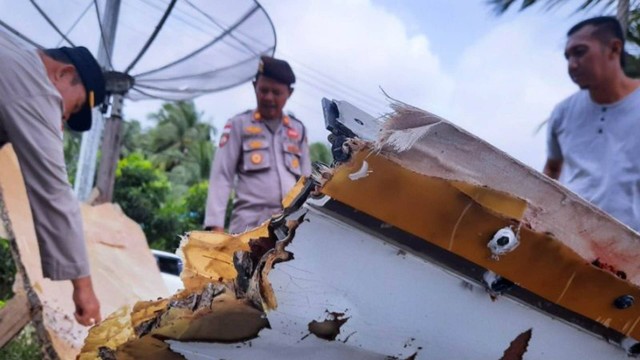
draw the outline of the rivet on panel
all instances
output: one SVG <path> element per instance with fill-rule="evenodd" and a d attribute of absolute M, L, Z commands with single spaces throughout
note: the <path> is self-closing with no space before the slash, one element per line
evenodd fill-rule
<path fill-rule="evenodd" d="M 614 304 L 615 307 L 622 310 L 622 309 L 626 309 L 630 307 L 634 304 L 634 297 L 631 295 L 623 295 L 615 299 Z"/>

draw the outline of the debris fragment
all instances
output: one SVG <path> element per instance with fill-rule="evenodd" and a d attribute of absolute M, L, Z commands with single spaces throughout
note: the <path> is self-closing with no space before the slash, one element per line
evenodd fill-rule
<path fill-rule="evenodd" d="M 357 171 L 348 175 L 349 179 L 353 181 L 366 177 L 371 173 L 372 173 L 372 170 L 369 170 L 369 166 L 367 161 L 363 161 L 360 169 Z"/>
<path fill-rule="evenodd" d="M 509 347 L 505 351 L 502 358 L 499 360 L 522 360 L 524 355 L 527 351 L 528 345 L 532 335 L 532 329 L 530 329 L 520 334 L 511 342 Z"/>
<path fill-rule="evenodd" d="M 487 270 L 483 275 L 483 280 L 486 286 L 487 291 L 490 295 L 492 300 L 496 301 L 496 298 L 512 288 L 514 285 L 514 283 L 489 270 Z"/>
<path fill-rule="evenodd" d="M 344 318 L 345 313 L 329 312 L 326 320 L 319 322 L 315 320 L 311 321 L 308 325 L 309 332 L 315 335 L 320 338 L 325 340 L 334 341 L 340 333 L 340 329 L 343 324 L 346 323 L 349 318 Z"/>
<path fill-rule="evenodd" d="M 343 150 L 350 154 L 360 151 L 367 147 L 368 143 L 367 141 L 357 138 L 347 138 L 345 142 L 343 144 Z"/>
<path fill-rule="evenodd" d="M 333 175 L 334 169 L 321 163 L 314 163 L 314 167 L 313 171 L 311 175 L 312 179 L 321 186 L 327 181 L 331 179 Z"/>
<path fill-rule="evenodd" d="M 295 229 L 304 218 L 303 212 L 293 219 L 287 217 L 303 204 L 295 196 L 289 199 L 292 208 L 285 208 L 282 216 L 273 218 L 257 228 L 240 235 L 234 235 L 197 231 L 191 232 L 182 244 L 181 250 L 185 260 L 183 272 L 181 276 L 186 288 L 168 298 L 161 298 L 155 301 L 138 302 L 130 312 L 125 307 L 91 330 L 79 359 L 94 359 L 101 354 L 108 359 L 113 353 L 117 359 L 153 358 L 158 359 L 180 359 L 184 358 L 170 349 L 164 340 L 193 341 L 230 343 L 254 339 L 262 329 L 271 327 L 264 311 L 276 308 L 277 304 L 274 292 L 267 278 L 270 271 L 276 263 L 293 259 L 293 254 L 285 250 L 295 235 Z M 297 188 L 300 196 L 308 196 L 310 187 L 315 183 L 301 181 L 304 185 Z"/>

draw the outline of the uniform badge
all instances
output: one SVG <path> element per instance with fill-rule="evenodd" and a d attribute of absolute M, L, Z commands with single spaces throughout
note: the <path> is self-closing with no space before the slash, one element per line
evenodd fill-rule
<path fill-rule="evenodd" d="M 297 169 L 300 165 L 299 160 L 297 159 L 293 159 L 291 163 L 291 166 L 295 169 Z"/>
<path fill-rule="evenodd" d="M 226 123 L 223 129 L 223 132 L 221 136 L 219 144 L 219 148 L 221 148 L 228 142 L 232 126 L 230 122 L 229 122 L 227 123 Z"/>
<path fill-rule="evenodd" d="M 256 154 L 252 154 L 250 158 L 251 162 L 256 165 L 261 163 L 262 161 L 262 155 L 258 153 L 254 153 Z"/>
<path fill-rule="evenodd" d="M 229 138 L 229 134 L 227 133 L 223 133 L 220 139 L 219 146 L 219 148 L 221 148 L 227 143 Z"/>
<path fill-rule="evenodd" d="M 245 131 L 247 134 L 254 135 L 259 134 L 262 132 L 262 128 L 258 126 L 251 125 L 246 127 L 245 126 Z"/>
<path fill-rule="evenodd" d="M 287 131 L 287 136 L 293 139 L 297 139 L 299 135 L 297 131 L 295 129 L 289 128 Z"/>
<path fill-rule="evenodd" d="M 288 145 L 287 147 L 287 151 L 291 153 L 300 154 L 300 150 L 298 146 L 294 145 Z"/>
<path fill-rule="evenodd" d="M 249 148 L 251 149 L 255 149 L 262 148 L 262 141 L 254 140 L 256 141 L 251 141 L 249 144 Z"/>

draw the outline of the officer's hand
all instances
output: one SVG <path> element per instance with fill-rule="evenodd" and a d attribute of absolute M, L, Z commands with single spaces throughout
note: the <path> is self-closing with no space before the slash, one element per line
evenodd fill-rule
<path fill-rule="evenodd" d="M 75 306 L 75 317 L 78 323 L 85 326 L 95 325 L 101 321 L 100 308 L 99 302 L 94 292 L 90 276 L 85 277 L 72 280 L 73 288 L 73 299 Z"/>

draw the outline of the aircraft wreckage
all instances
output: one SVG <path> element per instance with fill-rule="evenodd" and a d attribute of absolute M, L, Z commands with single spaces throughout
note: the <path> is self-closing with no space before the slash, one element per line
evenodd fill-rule
<path fill-rule="evenodd" d="M 638 234 L 551 180 L 445 120 L 402 103 L 393 105 L 395 111 L 380 121 L 344 102 L 323 100 L 323 105 L 336 165 L 332 167 L 317 165 L 312 179 L 302 179 L 283 202 L 285 210 L 254 230 L 235 235 L 193 231 L 185 236 L 180 251 L 186 265 L 181 277 L 186 288 L 170 297 L 140 302 L 131 308 L 122 308 L 90 330 L 79 359 L 300 359 L 623 359 L 640 354 L 640 306 L 634 303 L 640 296 L 640 250 Z"/>

